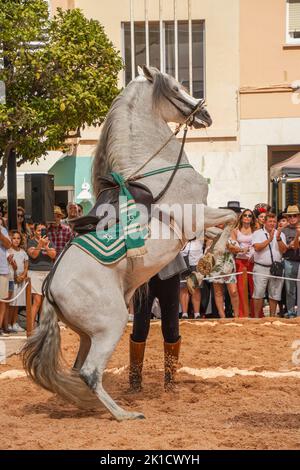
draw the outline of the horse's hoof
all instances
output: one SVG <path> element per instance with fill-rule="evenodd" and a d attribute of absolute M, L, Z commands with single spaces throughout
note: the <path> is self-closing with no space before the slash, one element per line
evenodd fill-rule
<path fill-rule="evenodd" d="M 146 419 L 145 418 L 145 417 L 142 413 L 138 412 L 133 412 L 129 413 L 123 414 L 119 416 L 115 416 L 116 420 L 120 422 L 128 420 Z"/>
<path fill-rule="evenodd" d="M 193 274 L 191 274 L 186 280 L 188 290 L 191 295 L 193 295 L 195 291 L 195 290 L 198 286 L 198 284 L 196 276 Z"/>
<path fill-rule="evenodd" d="M 133 412 L 133 416 L 132 419 L 145 419 L 145 418 L 144 414 L 143 414 L 139 412 L 135 412 L 134 414 Z"/>
<path fill-rule="evenodd" d="M 199 260 L 197 267 L 197 271 L 201 273 L 204 276 L 208 276 L 212 270 L 215 264 L 215 261 L 213 256 L 211 253 L 207 253 L 204 257 Z"/>

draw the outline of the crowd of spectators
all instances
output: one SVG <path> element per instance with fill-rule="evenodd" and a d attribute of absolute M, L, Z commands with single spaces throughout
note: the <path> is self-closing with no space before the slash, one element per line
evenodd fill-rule
<path fill-rule="evenodd" d="M 289 206 L 286 211 L 276 216 L 267 204 L 257 204 L 253 210 L 247 209 L 241 209 L 237 203 L 236 206 L 227 206 L 238 214 L 238 221 L 230 236 L 224 255 L 217 259 L 210 277 L 215 279 L 208 280 L 214 288 L 207 289 L 207 281 L 203 282 L 198 290 L 206 292 L 210 300 L 204 303 L 200 312 L 201 317 L 212 314 L 221 318 L 228 317 L 263 317 L 266 310 L 272 316 L 278 315 L 287 318 L 293 318 L 300 315 L 300 283 L 296 281 L 300 278 L 300 253 L 299 248 L 300 226 L 300 212 L 298 206 Z M 273 263 L 283 265 L 281 276 L 273 276 L 270 271 Z M 182 309 L 182 319 L 193 315 L 193 305 L 190 301 L 190 313 L 186 314 L 186 307 Z M 209 250 L 210 240 L 205 240 L 204 247 L 199 259 Z M 224 275 L 220 279 L 215 276 Z M 286 277 L 285 282 L 281 277 Z M 181 289 L 185 289 L 184 283 Z"/>
<path fill-rule="evenodd" d="M 38 316 L 43 301 L 42 285 L 45 278 L 60 254 L 73 235 L 72 227 L 70 223 L 70 219 L 78 217 L 83 213 L 82 206 L 71 202 L 66 206 L 66 214 L 60 206 L 54 206 L 54 220 L 50 223 L 34 223 L 30 220 L 26 220 L 24 208 L 18 206 L 17 215 L 17 230 L 7 231 L 7 213 L 3 209 L 0 218 L 0 336 L 25 331 L 18 323 L 19 311 L 26 306 L 25 287 L 26 279 L 30 277 L 32 296 L 32 314 L 34 322 Z"/>

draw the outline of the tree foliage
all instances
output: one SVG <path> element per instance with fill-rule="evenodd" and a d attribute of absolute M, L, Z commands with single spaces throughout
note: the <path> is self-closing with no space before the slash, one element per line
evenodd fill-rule
<path fill-rule="evenodd" d="M 0 188 L 3 187 L 5 171 L 10 148 L 14 147 L 17 154 L 17 164 L 21 165 L 25 161 L 35 162 L 51 149 L 63 148 L 67 137 L 74 134 L 84 125 L 99 125 L 103 122 L 112 101 L 118 93 L 117 82 L 119 72 L 123 67 L 121 58 L 107 37 L 102 26 L 97 20 L 87 20 L 79 9 L 65 11 L 58 9 L 55 17 L 49 19 L 47 3 L 43 0 L 0 0 L 0 54 L 5 60 L 0 67 L 0 78 L 6 85 L 6 103 L 0 104 Z"/>

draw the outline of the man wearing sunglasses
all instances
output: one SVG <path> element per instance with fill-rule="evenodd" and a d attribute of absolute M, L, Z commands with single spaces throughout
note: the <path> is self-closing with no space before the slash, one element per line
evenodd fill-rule
<path fill-rule="evenodd" d="M 300 222 L 300 212 L 297 205 L 289 206 L 288 205 L 287 212 L 283 214 L 287 218 L 288 226 L 282 230 L 286 238 L 288 250 L 284 254 L 285 277 L 297 279 L 298 275 L 298 271 L 300 263 L 299 237 L 300 233 L 299 220 Z M 286 294 L 286 304 L 287 312 L 284 317 L 291 318 L 296 317 L 297 313 L 295 309 L 296 301 L 297 281 L 285 280 Z"/>
<path fill-rule="evenodd" d="M 273 277 L 269 278 L 271 266 L 273 262 L 280 262 L 287 249 L 285 236 L 280 228 L 276 229 L 277 219 L 275 213 L 267 213 L 266 216 L 264 227 L 254 232 L 252 239 L 252 243 L 254 248 L 254 270 L 253 268 L 254 291 L 253 295 L 255 315 L 257 318 L 262 308 L 266 290 L 268 290 L 270 309 L 270 316 L 276 316 L 277 304 L 281 299 L 282 289 L 284 281 L 281 277 Z"/>

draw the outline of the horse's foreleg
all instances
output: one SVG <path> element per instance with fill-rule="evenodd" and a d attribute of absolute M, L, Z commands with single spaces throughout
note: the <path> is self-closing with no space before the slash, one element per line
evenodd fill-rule
<path fill-rule="evenodd" d="M 124 312 L 120 311 L 121 307 L 117 305 L 112 313 L 108 324 L 99 331 L 94 334 L 91 339 L 91 346 L 88 354 L 83 366 L 79 372 L 81 377 L 89 387 L 97 396 L 103 404 L 117 420 L 145 418 L 143 414 L 136 412 L 130 412 L 123 409 L 115 403 L 115 402 L 104 389 L 102 383 L 103 372 L 123 332 L 127 322 L 128 314 L 125 305 L 123 307 Z M 118 317 L 115 316 L 118 311 Z"/>
<path fill-rule="evenodd" d="M 221 225 L 225 225 L 224 229 L 213 249 L 213 253 L 217 256 L 225 252 L 227 242 L 230 235 L 231 231 L 235 225 L 237 218 L 236 214 L 233 211 L 225 209 L 218 209 L 207 207 L 205 207 L 204 212 L 204 220 L 205 228 L 214 227 Z"/>
<path fill-rule="evenodd" d="M 200 278 L 196 273 L 197 281 L 200 284 L 204 276 L 210 274 L 217 258 L 225 252 L 227 242 L 232 229 L 236 222 L 236 216 L 234 212 L 230 210 L 216 209 L 208 207 L 205 207 L 204 212 L 204 228 L 216 227 L 220 225 L 226 225 L 220 234 L 217 234 L 213 243 L 207 254 L 202 258 L 200 260 L 197 266 L 197 269 L 200 274 Z"/>
<path fill-rule="evenodd" d="M 82 332 L 80 332 L 80 345 L 79 349 L 73 368 L 73 370 L 79 371 L 82 367 L 85 361 L 90 349 L 91 345 L 91 341 L 89 336 Z"/>

